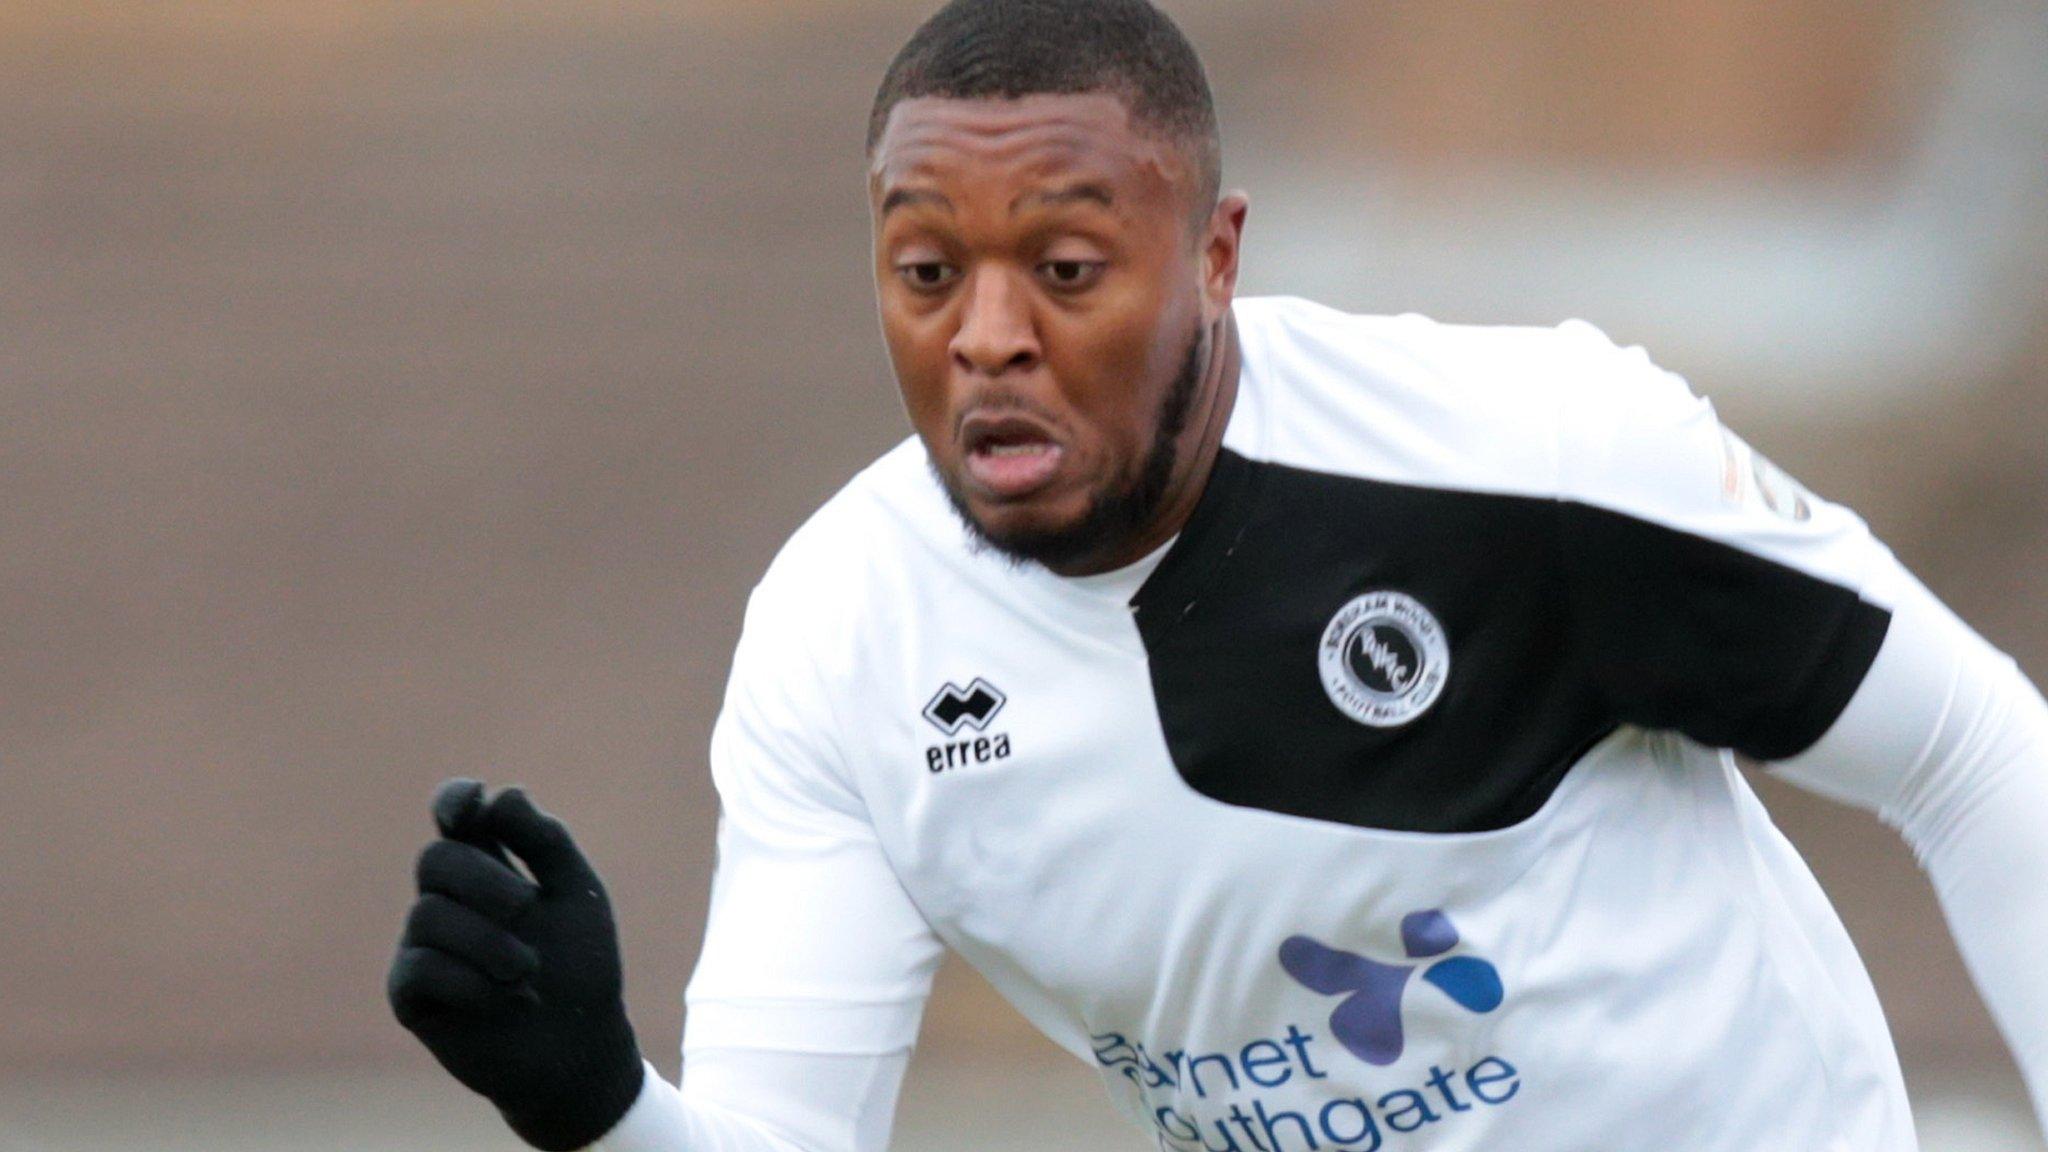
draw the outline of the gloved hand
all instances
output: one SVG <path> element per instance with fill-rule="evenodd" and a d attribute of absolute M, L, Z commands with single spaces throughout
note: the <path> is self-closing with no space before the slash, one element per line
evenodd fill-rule
<path fill-rule="evenodd" d="M 457 778 L 440 786 L 432 808 L 441 838 L 426 847 L 417 864 L 418 898 L 411 909 L 388 980 L 388 998 L 397 1017 L 461 1083 L 492 1100 L 521 1139 L 547 1152 L 582 1148 L 607 1133 L 633 1104 L 641 1087 L 643 1064 L 622 1000 L 622 968 L 613 915 L 601 881 L 559 820 L 539 810 L 519 788 L 505 789 L 486 803 L 481 782 Z M 507 849 L 532 874 L 529 880 L 508 858 Z"/>

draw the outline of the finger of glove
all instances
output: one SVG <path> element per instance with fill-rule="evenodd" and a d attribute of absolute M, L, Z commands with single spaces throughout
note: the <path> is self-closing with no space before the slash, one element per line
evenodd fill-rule
<path fill-rule="evenodd" d="M 451 1013 L 474 1016 L 507 1006 L 519 998 L 515 990 L 491 980 L 484 972 L 458 958 L 433 948 L 402 945 L 387 978 L 387 996 L 395 1016 L 404 1027 L 415 1031 L 435 1017 Z"/>
<path fill-rule="evenodd" d="M 442 836 L 454 839 L 467 839 L 468 827 L 482 810 L 484 799 L 484 785 L 479 781 L 468 778 L 452 778 L 442 783 L 436 790 L 431 803 L 431 808 L 436 827 Z"/>
<path fill-rule="evenodd" d="M 403 945 L 435 949 L 470 964 L 501 984 L 513 984 L 539 969 L 539 953 L 513 933 L 468 906 L 436 893 L 422 896 L 410 912 L 402 940 Z"/>
<path fill-rule="evenodd" d="M 527 867 L 544 891 L 556 893 L 602 893 L 601 882 L 562 821 L 538 809 L 522 789 L 515 787 L 500 792 L 487 805 L 481 822 L 492 838 L 511 850 Z"/>
<path fill-rule="evenodd" d="M 501 924 L 508 924 L 539 897 L 539 888 L 511 865 L 472 845 L 447 839 L 432 842 L 421 852 L 416 870 L 419 892 L 443 895 Z"/>
<path fill-rule="evenodd" d="M 485 787 L 482 782 L 468 778 L 453 778 L 442 783 L 436 791 L 430 804 L 436 827 L 443 837 L 472 844 L 500 860 L 505 859 L 504 853 L 479 826 L 485 803 Z"/>

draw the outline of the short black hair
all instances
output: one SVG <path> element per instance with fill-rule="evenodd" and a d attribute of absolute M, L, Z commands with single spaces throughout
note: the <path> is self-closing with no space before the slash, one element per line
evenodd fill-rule
<path fill-rule="evenodd" d="M 1198 213 L 1205 215 L 1220 191 L 1220 139 L 1212 95 L 1198 55 L 1177 26 L 1148 0 L 952 0 L 914 33 L 889 67 L 877 92 L 868 125 L 867 150 L 871 157 L 896 104 L 912 98 L 1015 99 L 1031 95 L 1105 92 L 1123 100 L 1135 128 L 1152 131 L 1188 150 L 1196 165 Z"/>

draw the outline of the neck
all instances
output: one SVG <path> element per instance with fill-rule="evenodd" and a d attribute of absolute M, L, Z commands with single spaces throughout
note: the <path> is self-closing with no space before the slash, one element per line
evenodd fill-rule
<path fill-rule="evenodd" d="M 1226 310 L 1209 331 L 1209 351 L 1187 424 L 1176 443 L 1176 466 L 1157 513 L 1146 527 L 1102 554 L 1051 569 L 1060 576 L 1096 575 L 1127 566 L 1147 556 L 1178 534 L 1195 511 L 1218 457 L 1237 393 L 1241 364 L 1240 343 L 1233 313 Z"/>

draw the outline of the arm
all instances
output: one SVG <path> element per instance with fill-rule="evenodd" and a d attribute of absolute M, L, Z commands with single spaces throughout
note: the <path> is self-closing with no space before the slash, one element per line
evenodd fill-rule
<path fill-rule="evenodd" d="M 668 1083 L 649 1065 L 638 1100 L 595 1147 L 600 1152 L 880 1152 L 887 1147 L 896 1100 L 909 1054 L 874 1057 L 832 1056 L 737 1049 L 710 1049 L 689 1055 L 681 1089 Z"/>
<path fill-rule="evenodd" d="M 885 860 L 862 804 L 839 770 L 824 715 L 830 711 L 800 638 L 777 634 L 792 616 L 771 611 L 767 592 L 756 592 L 711 751 L 724 808 L 705 949 L 689 991 L 683 1086 L 668 1085 L 641 1058 L 623 1011 L 616 934 L 602 884 L 559 822 L 540 813 L 514 788 L 484 804 L 481 786 L 467 781 L 445 786 L 435 805 L 442 836 L 421 857 L 420 892 L 392 971 L 389 995 L 399 1018 L 461 1082 L 492 1100 L 523 1139 L 544 1150 L 594 1146 L 607 1152 L 880 1152 L 888 1140 L 894 1106 L 940 948 Z M 532 881 L 511 865 L 506 852 L 527 864 Z"/>
<path fill-rule="evenodd" d="M 600 1152 L 879 1152 L 887 1146 L 897 1099 L 939 949 L 862 825 L 837 828 L 816 809 L 792 826 L 789 807 L 766 821 L 746 791 L 728 787 L 704 951 L 689 989 L 681 1088 L 666 1083 L 649 1067 L 634 1107 L 597 1146 Z"/>
<path fill-rule="evenodd" d="M 606 1152 L 880 1152 L 885 1146 L 931 968 L 921 952 L 911 957 L 907 996 L 843 1003 L 828 992 L 831 983 L 859 978 L 827 953 L 859 954 L 889 933 L 815 932 L 794 965 L 774 937 L 807 925 L 848 929 L 863 918 L 884 927 L 907 907 L 892 877 L 864 866 L 857 847 L 807 861 L 764 856 L 735 836 L 725 836 L 706 952 L 736 964 L 738 996 L 694 1003 L 685 1049 L 688 1074 L 681 1092 L 642 1060 L 623 1008 L 616 936 L 602 883 L 561 825 L 512 788 L 485 805 L 480 784 L 460 780 L 443 787 L 435 805 L 444 836 L 421 855 L 420 892 L 391 973 L 391 1001 L 398 1016 L 457 1079 L 492 1101 L 523 1140 L 547 1151 L 594 1145 Z M 810 984 L 777 982 L 808 963 L 818 964 Z M 507 853 L 527 865 L 532 881 L 511 867 Z"/>
<path fill-rule="evenodd" d="M 2029 1084 L 2038 1116 L 2048 1118 L 2048 948 L 2048 787 L 2048 705 L 2010 660 L 1987 644 L 1901 570 L 1890 634 L 1863 684 L 1835 726 L 1808 752 L 1775 766 L 1792 783 L 1872 811 L 1901 832 L 1928 873 L 1962 955 Z"/>
<path fill-rule="evenodd" d="M 877 1152 L 887 1146 L 897 1097 L 941 948 L 884 857 L 861 798 L 842 769 L 830 697 L 813 657 L 817 612 L 788 609 L 774 572 L 753 597 L 711 747 L 711 768 L 722 802 L 716 870 L 702 956 L 688 988 L 680 1089 L 650 1073 L 632 1110 L 598 1146 L 604 1152 Z"/>
<path fill-rule="evenodd" d="M 1901 831 L 1932 880 L 1959 948 L 2031 1087 L 2039 1116 L 2048 1115 L 2048 846 L 2048 706 L 2009 660 L 1973 633 L 1902 567 L 1851 512 L 1812 495 L 1722 429 L 1710 406 L 1636 350 L 1619 350 L 1582 328 L 1576 371 L 1595 382 L 1560 430 L 1561 490 L 1578 505 L 1564 514 L 1578 630 L 1613 709 L 1631 723 L 1678 730 L 1704 744 L 1741 750 L 1800 786 L 1870 810 Z"/>

